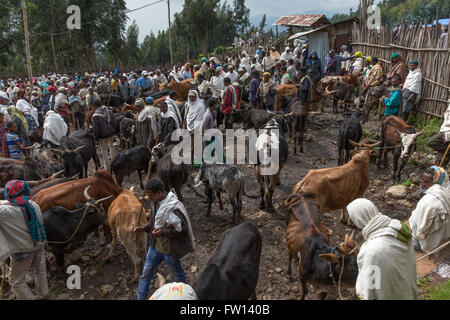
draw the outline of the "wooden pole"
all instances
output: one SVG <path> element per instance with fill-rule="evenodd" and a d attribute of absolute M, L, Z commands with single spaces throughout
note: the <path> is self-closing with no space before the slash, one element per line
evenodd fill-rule
<path fill-rule="evenodd" d="M 27 12 L 25 0 L 22 0 L 22 5 L 23 17 L 24 27 L 25 41 L 26 49 L 27 63 L 29 82 L 30 88 L 32 88 L 32 77 L 31 60 L 30 49 L 29 40 L 28 29 Z"/>
<path fill-rule="evenodd" d="M 171 25 L 170 8 L 170 0 L 167 0 L 168 8 L 168 15 L 169 31 L 168 29 L 169 37 L 169 42 L 170 56 L 171 66 L 173 66 L 173 53 L 172 48 L 171 31 Z"/>
<path fill-rule="evenodd" d="M 55 71 L 56 73 L 58 70 L 56 58 L 56 56 L 54 44 L 53 34 L 52 32 L 50 33 L 51 37 L 51 42 L 53 54 L 54 61 Z"/>

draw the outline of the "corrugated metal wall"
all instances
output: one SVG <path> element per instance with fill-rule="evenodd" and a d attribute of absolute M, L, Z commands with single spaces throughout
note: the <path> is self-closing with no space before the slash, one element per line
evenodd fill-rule
<path fill-rule="evenodd" d="M 330 49 L 329 46 L 329 41 L 328 32 L 324 31 L 326 32 L 315 32 L 306 36 L 305 37 L 309 39 L 309 52 L 310 54 L 313 49 L 317 52 L 318 56 L 322 63 L 322 70 L 324 69 L 326 62 L 326 57 L 328 54 Z"/>

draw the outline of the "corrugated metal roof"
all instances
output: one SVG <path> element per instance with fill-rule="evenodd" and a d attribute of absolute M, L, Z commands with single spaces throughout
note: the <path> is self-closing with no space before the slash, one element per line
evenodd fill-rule
<path fill-rule="evenodd" d="M 329 23 L 329 22 L 325 15 L 295 15 L 291 16 L 283 16 L 274 23 L 272 24 L 275 25 L 279 25 L 300 26 L 304 26 L 306 27 L 311 26 L 315 23 L 319 21 L 320 19 L 324 19 L 324 22 Z"/>
<path fill-rule="evenodd" d="M 311 30 L 304 32 L 300 32 L 295 34 L 288 38 L 288 40 L 293 40 L 297 38 L 301 37 L 308 34 L 316 32 L 325 28 L 330 27 L 328 26 L 324 26 L 322 27 L 321 27 L 317 29 Z"/>

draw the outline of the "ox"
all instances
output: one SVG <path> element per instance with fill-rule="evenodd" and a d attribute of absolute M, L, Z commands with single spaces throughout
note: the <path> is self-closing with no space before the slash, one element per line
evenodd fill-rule
<path fill-rule="evenodd" d="M 193 87 L 191 80 L 185 80 L 178 82 L 172 80 L 165 85 L 160 85 L 161 89 L 169 89 L 175 91 L 177 94 L 177 98 L 182 101 L 186 101 L 188 98 L 189 89 L 190 91 Z M 166 97 L 161 97 L 163 98 L 157 99 L 158 100 L 164 101 Z M 156 105 L 156 99 L 155 101 L 155 105 Z"/>
<path fill-rule="evenodd" d="M 79 174 L 80 179 L 88 176 L 88 164 L 91 159 L 94 161 L 96 170 L 100 167 L 100 165 L 95 146 L 94 136 L 85 130 L 73 131 L 69 136 L 62 137 L 60 143 L 62 150 L 58 149 L 52 149 L 52 152 L 59 156 L 61 158 L 66 170 L 66 176 L 70 177 L 74 175 Z"/>
<path fill-rule="evenodd" d="M 220 210 L 223 210 L 223 205 L 221 199 L 221 193 L 227 193 L 228 197 L 233 209 L 233 216 L 232 220 L 235 225 L 237 224 L 242 210 L 242 197 L 244 193 L 244 181 L 245 177 L 239 169 L 235 165 L 219 164 L 209 164 L 203 163 L 194 181 L 196 187 L 203 183 L 205 186 L 205 194 L 208 200 L 208 208 L 206 216 L 209 217 L 213 200 L 213 191 L 215 192 L 218 199 Z"/>
<path fill-rule="evenodd" d="M 241 300 L 256 299 L 256 288 L 258 280 L 262 241 L 260 233 L 254 225 L 248 222 L 245 222 L 226 231 L 213 255 L 193 286 L 199 300 Z"/>
<path fill-rule="evenodd" d="M 59 161 L 56 155 L 49 151 L 50 150 L 45 149 L 34 157 L 35 161 L 36 160 L 44 174 L 44 176 L 50 176 L 57 172 L 61 171 L 64 167 Z"/>
<path fill-rule="evenodd" d="M 95 231 L 100 224 L 104 223 L 105 219 L 105 215 L 102 211 L 101 204 L 111 198 L 112 196 L 105 197 L 96 201 L 89 196 L 89 191 L 90 185 L 84 189 L 83 194 L 87 202 L 83 205 L 76 204 L 77 209 L 73 210 L 68 210 L 64 207 L 58 206 L 43 212 L 43 223 L 51 252 L 54 254 L 59 271 L 65 274 L 64 265 L 64 253 L 70 253 L 83 245 L 89 233 Z"/>
<path fill-rule="evenodd" d="M 308 292 L 308 283 L 310 282 L 320 287 L 319 298 L 325 299 L 328 287 L 339 282 L 348 287 L 354 287 L 358 273 L 356 244 L 353 241 L 352 237 L 345 236 L 345 243 L 333 248 L 330 244 L 329 232 L 321 218 L 323 214 L 320 210 L 318 204 L 308 197 L 309 195 L 300 195 L 297 194 L 289 196 L 285 203 L 288 210 L 287 215 L 288 223 L 285 236 L 288 249 L 288 265 L 287 274 L 291 279 L 291 262 L 293 257 L 299 262 L 298 269 L 302 289 L 301 300 L 304 299 Z"/>
<path fill-rule="evenodd" d="M 382 122 L 381 129 L 381 138 L 382 140 L 377 164 L 379 169 L 381 164 L 381 160 L 384 151 L 384 166 L 387 167 L 387 156 L 389 151 L 393 151 L 393 177 L 394 181 L 399 181 L 401 177 L 401 171 L 405 165 L 409 157 L 416 149 L 416 140 L 423 132 L 416 133 L 415 129 L 399 117 L 394 116 L 390 116 Z M 399 168 L 398 166 L 398 161 L 401 157 L 401 163 Z M 385 147 L 388 149 L 383 149 Z"/>
<path fill-rule="evenodd" d="M 29 158 L 25 158 L 25 160 L 19 160 L 7 158 L 0 158 L 0 185 L 3 187 L 8 182 L 15 179 L 20 180 L 42 180 L 45 175 L 41 168 L 37 162 Z"/>
<path fill-rule="evenodd" d="M 297 95 L 298 91 L 296 85 L 285 84 L 281 84 L 276 87 L 277 92 L 276 96 L 275 109 L 277 111 L 281 110 L 282 96 L 286 96 L 294 98 L 298 96 Z"/>
<path fill-rule="evenodd" d="M 112 231 L 112 241 L 107 260 L 111 259 L 115 248 L 119 239 L 124 246 L 127 252 L 134 264 L 135 269 L 134 280 L 138 281 L 146 256 L 147 238 L 145 233 L 141 232 L 137 233 L 133 231 L 136 226 L 143 226 L 147 224 L 146 214 L 142 212 L 142 205 L 134 193 L 125 189 L 113 202 L 110 207 L 107 215 L 109 227 Z"/>
<path fill-rule="evenodd" d="M 357 148 L 349 152 L 354 157 L 346 164 L 339 167 L 319 169 L 317 170 L 309 170 L 306 176 L 298 183 L 294 187 L 292 193 L 309 194 L 314 194 L 316 202 L 318 203 L 322 211 L 327 211 L 342 210 L 340 221 L 345 223 L 347 220 L 350 225 L 351 221 L 346 212 L 345 207 L 355 199 L 362 197 L 369 184 L 368 170 L 369 168 L 370 155 L 374 153 L 374 148 L 382 143 L 371 144 L 373 145 L 363 144 L 359 144 L 350 140 L 349 142 Z"/>
<path fill-rule="evenodd" d="M 303 153 L 304 134 L 306 130 L 306 123 L 308 114 L 305 107 L 296 101 L 292 104 L 291 104 L 288 110 L 289 114 L 286 115 L 287 118 L 289 118 L 289 128 L 290 126 L 289 134 L 289 138 L 293 139 L 294 147 L 294 154 L 297 154 L 297 146 L 300 145 L 300 152 Z"/>
<path fill-rule="evenodd" d="M 144 189 L 141 171 L 147 172 L 149 162 L 151 158 L 151 154 L 149 150 L 146 146 L 138 146 L 133 148 L 122 151 L 116 154 L 112 161 L 110 165 L 110 172 L 115 174 L 116 180 L 118 185 L 122 188 L 122 182 L 124 177 L 135 171 L 137 171 L 139 178 L 141 188 Z"/>
<path fill-rule="evenodd" d="M 254 167 L 255 176 L 260 188 L 261 201 L 260 206 L 261 209 L 266 209 L 271 212 L 275 211 L 272 202 L 272 198 L 276 184 L 278 183 L 281 170 L 287 161 L 289 151 L 289 147 L 286 140 L 285 135 L 289 131 L 287 120 L 284 116 L 278 115 L 271 119 L 264 128 L 265 132 L 259 136 L 256 142 L 256 149 L 258 152 L 258 156 L 257 163 Z M 267 160 L 270 160 L 270 165 L 278 167 L 275 173 L 271 175 L 262 175 L 262 168 L 268 169 L 267 168 L 269 164 Z M 269 149 L 272 155 L 275 150 L 278 154 L 278 157 L 271 158 L 269 155 Z M 264 159 L 262 162 L 259 156 L 259 152 L 264 152 Z M 279 131 L 277 135 L 275 130 Z M 274 134 L 274 138 L 270 137 Z"/>
<path fill-rule="evenodd" d="M 136 143 L 136 120 L 134 119 L 123 118 L 120 122 L 119 127 L 119 136 L 121 143 L 122 149 L 128 149 L 135 145 Z"/>
<path fill-rule="evenodd" d="M 349 141 L 350 140 L 359 143 L 362 137 L 362 126 L 360 120 L 360 112 L 356 111 L 351 113 L 350 117 L 344 119 L 339 130 L 338 141 L 338 150 L 337 165 L 340 166 L 348 162 L 350 156 L 350 152 L 353 148 Z"/>
<path fill-rule="evenodd" d="M 254 108 L 250 108 L 246 109 L 234 110 L 231 115 L 230 120 L 233 123 L 244 123 L 244 131 L 250 128 L 259 129 L 266 125 L 273 117 L 273 115 L 277 113 L 270 112 L 266 110 L 262 110 Z"/>

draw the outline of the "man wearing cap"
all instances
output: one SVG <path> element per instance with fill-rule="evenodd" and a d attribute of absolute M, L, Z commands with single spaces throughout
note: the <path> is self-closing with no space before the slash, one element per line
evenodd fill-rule
<path fill-rule="evenodd" d="M 403 100 L 402 111 L 402 116 L 405 122 L 407 122 L 409 115 L 413 108 L 414 103 L 417 101 L 420 94 L 422 79 L 422 74 L 420 68 L 418 68 L 418 60 L 412 60 L 409 66 L 410 70 L 404 84 L 402 96 Z"/>
<path fill-rule="evenodd" d="M 228 72 L 226 73 L 226 77 L 230 78 L 231 82 L 232 83 L 236 82 L 236 79 L 237 81 L 239 75 L 234 70 L 234 69 L 233 65 L 229 65 L 228 68 Z"/>
<path fill-rule="evenodd" d="M 402 97 L 401 88 L 400 84 L 402 83 L 402 78 L 398 74 L 394 74 L 394 75 L 391 79 L 391 85 L 388 89 L 389 93 L 387 97 L 383 96 L 380 100 L 380 105 L 379 118 L 382 118 L 383 110 L 384 108 L 384 116 L 389 116 L 393 115 L 398 116 L 399 108 L 401 104 Z"/>
<path fill-rule="evenodd" d="M 137 84 L 138 76 L 137 74 L 133 74 L 131 77 L 131 79 L 129 82 L 130 91 L 130 95 L 131 97 L 135 97 L 139 95 L 140 94 L 138 85 Z"/>
<path fill-rule="evenodd" d="M 256 50 L 256 54 L 259 58 L 260 59 L 264 58 L 263 57 L 263 48 L 262 46 L 258 46 L 258 49 Z"/>
<path fill-rule="evenodd" d="M 172 140 L 172 133 L 181 127 L 178 118 L 177 114 L 175 113 L 173 109 L 169 110 L 167 102 L 164 101 L 160 103 L 160 108 L 162 116 L 161 121 L 161 129 L 160 142 L 167 146 L 171 144 L 176 144 L 176 142 Z"/>
<path fill-rule="evenodd" d="M 113 143 L 116 130 L 116 123 L 113 112 L 107 107 L 102 105 L 101 100 L 96 100 L 93 105 L 97 108 L 92 117 L 94 137 L 96 142 L 98 142 L 100 146 L 104 168 L 104 169 L 109 170 L 109 166 L 111 161 L 115 156 L 116 153 L 114 147 Z"/>
<path fill-rule="evenodd" d="M 387 80 L 391 80 L 394 74 L 398 74 L 404 81 L 406 78 L 406 66 L 404 61 L 397 52 L 394 52 L 391 57 L 391 65 L 387 74 Z"/>
<path fill-rule="evenodd" d="M 225 129 L 233 129 L 233 125 L 231 121 L 231 113 L 235 110 L 239 110 L 240 108 L 239 104 L 240 100 L 239 93 L 238 89 L 232 85 L 232 81 L 229 77 L 225 77 L 224 82 L 225 88 L 223 94 L 223 102 L 220 110 L 224 115 L 224 123 Z"/>
<path fill-rule="evenodd" d="M 94 106 L 94 102 L 98 100 L 99 101 L 101 100 L 100 97 L 97 92 L 95 92 L 93 87 L 89 87 L 88 92 L 88 93 L 86 96 L 85 105 L 88 110 L 93 110 L 97 108 Z"/>
<path fill-rule="evenodd" d="M 341 51 L 339 55 L 343 58 L 346 58 L 350 56 L 350 54 L 348 50 L 346 45 L 342 45 L 340 49 L 340 51 Z M 349 72 L 350 70 L 350 61 L 345 61 L 342 65 L 341 63 L 341 73 L 343 73 L 342 71 Z"/>
<path fill-rule="evenodd" d="M 136 127 L 136 136 L 137 144 L 147 146 L 151 150 L 158 142 L 159 136 L 161 131 L 159 115 L 156 109 L 153 105 L 154 99 L 151 97 L 147 97 L 145 102 L 141 99 L 136 100 L 135 106 L 143 109 L 138 112 Z"/>
<path fill-rule="evenodd" d="M 378 59 L 379 58 L 373 57 L 372 57 L 371 61 L 372 67 L 368 75 L 367 82 L 367 88 L 379 86 L 383 83 L 383 79 L 384 73 L 381 64 Z"/>
<path fill-rule="evenodd" d="M 141 76 L 137 81 L 137 85 L 140 91 L 140 93 L 143 93 L 147 91 L 152 88 L 152 83 L 150 78 L 148 78 L 148 72 L 144 70 L 143 72 L 142 70 Z"/>
<path fill-rule="evenodd" d="M 240 67 L 238 71 L 238 74 L 239 76 L 237 80 L 237 83 L 242 86 L 248 86 L 250 81 L 250 75 L 246 70 L 244 67 Z"/>
<path fill-rule="evenodd" d="M 275 59 L 271 56 L 270 52 L 267 52 L 265 57 L 263 58 L 262 63 L 262 67 L 264 72 L 268 72 L 272 75 L 274 71 L 276 63 Z"/>
<path fill-rule="evenodd" d="M 259 72 L 262 72 L 262 67 L 260 63 L 258 62 L 256 57 L 253 57 L 251 61 L 251 71 L 254 71 L 255 70 Z"/>

